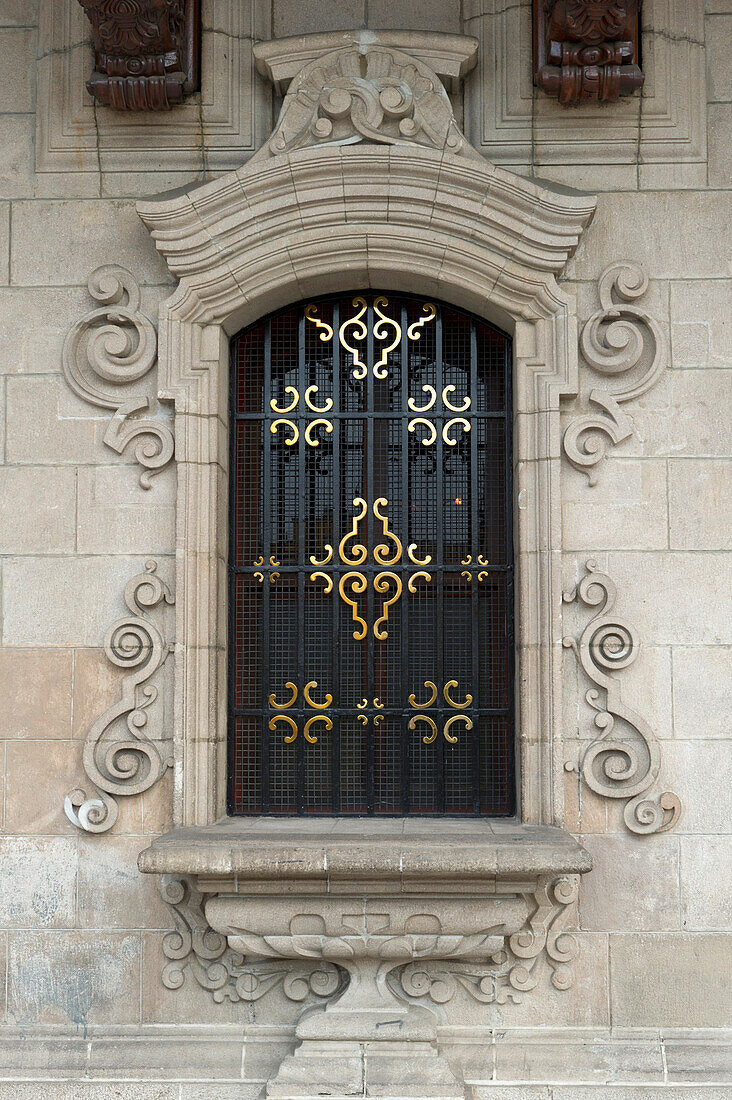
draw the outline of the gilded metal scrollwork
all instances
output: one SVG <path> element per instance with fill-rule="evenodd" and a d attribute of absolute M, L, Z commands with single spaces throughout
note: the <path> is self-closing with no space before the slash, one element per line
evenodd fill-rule
<path fill-rule="evenodd" d="M 416 399 L 412 397 L 408 398 L 407 404 L 410 411 L 420 413 L 429 411 L 435 404 L 437 397 L 437 392 L 433 386 L 426 384 L 421 387 L 422 391 L 428 395 L 428 399 L 427 403 L 421 406 L 417 405 Z"/>
<path fill-rule="evenodd" d="M 468 715 L 462 713 L 449 716 L 444 722 L 442 732 L 443 736 L 448 743 L 455 744 L 458 740 L 457 736 L 450 733 L 451 728 L 458 722 L 464 722 L 467 731 L 473 728 L 473 721 Z M 409 695 L 409 703 L 412 708 L 421 711 L 428 710 L 434 706 L 438 697 L 438 690 L 437 685 L 434 681 L 426 680 L 423 685 L 429 690 L 429 698 L 424 702 L 418 702 L 414 693 Z M 428 715 L 422 713 L 412 716 L 409 722 L 409 730 L 413 732 L 418 722 L 423 721 L 430 727 L 432 733 L 425 735 L 422 739 L 424 744 L 432 744 L 436 739 L 438 732 L 438 724 Z M 461 709 L 469 707 L 473 701 L 473 696 L 467 692 L 463 703 L 456 703 L 451 696 L 450 690 L 459 686 L 457 680 L 452 679 L 447 681 L 443 688 L 443 696 L 448 705 L 455 709 Z"/>
<path fill-rule="evenodd" d="M 393 565 L 401 560 L 403 549 L 401 541 L 390 531 L 388 517 L 382 514 L 381 509 L 388 507 L 388 500 L 384 497 L 378 497 L 373 505 L 373 514 L 382 523 L 382 534 L 385 540 L 390 540 L 396 548 L 392 557 L 388 557 L 389 549 L 388 543 L 379 543 L 374 550 L 374 560 L 381 565 Z"/>
<path fill-rule="evenodd" d="M 432 577 L 430 573 L 420 570 L 411 575 L 408 580 L 407 585 L 408 591 L 413 595 L 416 591 L 416 584 L 419 579 L 424 579 L 427 583 L 431 582 Z"/>
<path fill-rule="evenodd" d="M 333 556 L 333 547 L 329 544 L 325 544 L 324 549 L 326 553 L 324 558 L 320 560 L 314 555 L 310 555 L 310 563 L 316 566 L 324 566 L 329 563 Z"/>
<path fill-rule="evenodd" d="M 325 404 L 321 407 L 314 404 L 313 396 L 319 393 L 319 387 L 316 385 L 311 385 L 305 390 L 304 397 L 305 403 L 308 409 L 316 413 L 322 414 L 330 412 L 333 407 L 333 400 L 329 397 L 325 399 Z"/>
<path fill-rule="evenodd" d="M 449 431 L 454 425 L 461 424 L 466 433 L 471 432 L 471 426 L 469 421 L 463 417 L 454 417 L 445 424 L 442 430 L 442 437 L 446 445 L 452 447 L 456 446 L 458 441 L 449 436 Z"/>
<path fill-rule="evenodd" d="M 288 709 L 294 705 L 298 697 L 298 688 L 293 682 L 287 681 L 285 685 L 286 689 L 291 692 L 291 697 L 289 701 L 282 703 L 278 703 L 276 700 L 276 693 L 271 693 L 269 696 L 269 705 L 273 708 L 280 710 L 281 709 Z"/>
<path fill-rule="evenodd" d="M 424 446 L 431 446 L 436 442 L 437 436 L 436 426 L 425 418 L 419 417 L 410 419 L 408 426 L 408 431 L 413 434 L 419 424 L 427 429 L 427 435 L 421 441 Z"/>
<path fill-rule="evenodd" d="M 388 632 L 385 628 L 388 621 L 389 608 L 398 602 L 402 593 L 402 580 L 394 573 L 386 571 L 376 575 L 374 579 L 374 588 L 381 596 L 389 592 L 390 585 L 392 581 L 396 589 L 394 595 L 384 601 L 382 607 L 382 613 L 374 624 L 374 635 L 379 640 L 385 640 L 388 636 Z"/>
<path fill-rule="evenodd" d="M 299 725 L 297 720 L 290 715 L 278 713 L 269 720 L 269 730 L 275 733 L 278 723 L 283 723 L 290 728 L 291 733 L 284 735 L 284 743 L 291 744 L 296 740 L 299 734 Z M 325 692 L 325 701 L 321 703 L 314 700 L 311 694 L 313 690 L 318 688 L 318 681 L 312 680 L 305 685 L 302 692 L 305 703 L 313 710 L 325 710 L 332 705 L 333 697 L 329 692 Z M 322 722 L 328 731 L 332 729 L 332 721 L 326 714 L 315 714 L 307 718 L 303 730 L 303 734 L 308 743 L 315 744 L 319 739 L 310 732 L 316 723 Z M 299 694 L 297 685 L 291 681 L 287 681 L 284 687 L 291 692 L 291 698 L 283 703 L 278 703 L 275 691 L 269 695 L 269 706 L 281 712 L 290 708 L 296 703 Z"/>
<path fill-rule="evenodd" d="M 366 338 L 368 330 L 366 324 L 362 319 L 367 310 L 367 304 L 364 298 L 357 296 L 353 299 L 352 304 L 358 311 L 353 317 L 346 320 L 339 327 L 339 341 L 342 347 L 352 356 L 353 364 L 353 377 L 358 380 L 364 380 L 367 375 L 367 367 L 365 362 L 361 359 L 359 350 L 349 343 L 346 337 L 348 330 L 353 326 L 353 339 L 360 342 Z"/>
<path fill-rule="evenodd" d="M 407 332 L 408 339 L 415 341 L 420 339 L 422 334 L 420 330 L 429 322 L 435 319 L 436 315 L 436 308 L 431 302 L 426 302 L 422 307 L 422 311 L 425 315 L 414 322 L 408 327 Z"/>
<path fill-rule="evenodd" d="M 325 697 L 325 702 L 319 703 L 313 700 L 310 693 L 311 689 L 318 688 L 318 682 L 314 680 L 308 682 L 303 689 L 303 695 L 308 705 L 315 709 L 321 710 L 326 709 L 332 705 L 333 697 L 330 693 L 326 692 Z"/>
<path fill-rule="evenodd" d="M 333 590 L 333 579 L 325 573 L 321 571 L 316 571 L 310 574 L 310 581 L 323 580 L 325 583 L 324 594 L 330 594 Z"/>
<path fill-rule="evenodd" d="M 466 395 L 463 399 L 462 406 L 457 406 L 451 403 L 448 394 L 456 392 L 456 386 L 452 385 L 446 385 L 442 391 L 442 398 L 446 408 L 453 412 L 464 412 L 471 408 L 471 397 Z"/>
<path fill-rule="evenodd" d="M 416 553 L 417 547 L 417 543 L 410 543 L 407 549 L 407 553 L 410 561 L 417 565 L 428 565 L 432 561 L 432 557 L 429 553 L 423 558 L 417 557 Z"/>
<path fill-rule="evenodd" d="M 386 368 L 388 355 L 397 347 L 401 339 L 402 330 L 400 325 L 394 320 L 385 315 L 380 307 L 388 308 L 388 299 L 384 297 L 377 297 L 374 302 L 374 311 L 380 319 L 374 324 L 373 333 L 378 340 L 386 340 L 389 327 L 393 327 L 394 335 L 392 343 L 383 348 L 380 359 L 374 363 L 373 372 L 375 378 L 384 380 L 388 375 Z"/>
<path fill-rule="evenodd" d="M 353 517 L 351 530 L 341 540 L 339 544 L 339 556 L 342 562 L 348 565 L 360 565 L 365 561 L 368 553 L 365 545 L 355 542 L 352 548 L 353 557 L 349 557 L 347 553 L 347 544 L 350 540 L 358 537 L 358 525 L 366 516 L 368 509 L 367 502 L 363 498 L 357 497 L 352 501 L 358 513 Z"/>
<path fill-rule="evenodd" d="M 327 434 L 333 433 L 333 426 L 332 422 L 322 418 L 318 418 L 311 421 L 305 429 L 304 436 L 306 443 L 311 447 L 316 447 L 320 446 L 320 440 L 313 437 L 313 430 L 320 426 L 324 427 Z"/>
<path fill-rule="evenodd" d="M 296 444 L 299 437 L 299 430 L 295 423 L 288 419 L 278 418 L 270 424 L 270 431 L 273 435 L 277 434 L 278 429 L 280 425 L 290 428 L 293 434 L 291 438 L 286 438 L 285 441 L 286 446 L 292 446 Z"/>
<path fill-rule="evenodd" d="M 315 325 L 318 332 L 319 337 L 322 342 L 329 342 L 333 337 L 333 329 L 328 323 L 317 317 L 317 307 L 313 302 L 305 308 L 304 314 L 306 319 Z"/>
<path fill-rule="evenodd" d="M 368 587 L 368 583 L 364 575 L 350 570 L 340 578 L 338 589 L 341 599 L 352 608 L 352 620 L 357 626 L 353 633 L 354 640 L 362 640 L 366 637 L 368 630 L 368 625 L 365 619 L 358 614 L 358 604 L 356 598 L 350 598 L 345 591 L 349 583 L 357 595 L 363 594 Z"/>
<path fill-rule="evenodd" d="M 289 385 L 284 387 L 284 393 L 293 395 L 289 404 L 284 407 L 280 407 L 277 403 L 277 398 L 270 399 L 270 408 L 279 415 L 290 413 L 297 407 L 300 399 L 298 391 L 295 387 Z"/>

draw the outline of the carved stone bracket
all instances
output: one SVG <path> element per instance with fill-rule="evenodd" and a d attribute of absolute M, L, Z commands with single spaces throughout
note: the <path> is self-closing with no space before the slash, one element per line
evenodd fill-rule
<path fill-rule="evenodd" d="M 141 380 L 155 366 L 157 351 L 156 331 L 150 319 L 140 311 L 140 289 L 132 275 L 117 265 L 103 265 L 89 275 L 88 286 L 91 297 L 102 304 L 75 323 L 65 338 L 62 360 L 63 372 L 69 386 L 80 398 L 97 407 L 114 411 L 104 436 L 104 443 L 119 455 L 134 439 L 136 459 L 144 469 L 139 480 L 143 488 L 150 489 L 150 478 L 172 460 L 174 451 L 174 436 L 169 426 L 161 421 L 128 419 L 135 414 L 150 409 L 150 399 L 142 395 L 119 395 L 99 386 L 99 381 L 121 389 Z"/>
<path fill-rule="evenodd" d="M 316 58 L 302 68 L 290 83 L 275 130 L 269 140 L 250 161 L 252 165 L 277 155 L 309 146 L 334 146 L 361 143 L 388 145 L 406 144 L 433 148 L 475 159 L 481 159 L 457 126 L 447 92 L 436 73 L 424 62 L 395 48 L 377 44 L 372 35 Z"/>
<path fill-rule="evenodd" d="M 94 70 L 86 85 L 88 92 L 101 104 L 120 110 L 145 111 L 166 110 L 182 102 L 185 94 L 197 90 L 199 79 L 200 29 L 200 0 L 79 0 L 91 23 L 94 49 Z"/>
<path fill-rule="evenodd" d="M 533 989 L 538 983 L 542 970 L 548 966 L 551 972 L 551 984 L 562 992 L 573 986 L 574 974 L 571 964 L 578 954 L 577 939 L 565 930 L 571 908 L 578 896 L 579 876 L 565 876 L 555 879 L 543 875 L 534 887 L 522 893 L 530 914 L 521 930 L 506 937 L 500 948 L 487 963 L 446 963 L 412 962 L 397 972 L 397 979 L 403 993 L 411 998 L 427 997 L 437 1004 L 450 1002 L 460 987 L 464 988 L 474 1000 L 486 1004 L 520 1003 L 524 993 Z"/>
<path fill-rule="evenodd" d="M 612 377 L 630 374 L 630 379 L 625 386 L 612 393 L 594 387 L 589 394 L 589 401 L 603 411 L 599 414 L 586 413 L 575 418 L 564 432 L 563 449 L 571 465 L 585 473 L 591 486 L 597 483 L 596 467 L 611 446 L 617 444 L 633 434 L 633 419 L 620 406 L 648 392 L 659 378 L 665 363 L 665 340 L 658 322 L 645 311 L 631 304 L 648 290 L 648 278 L 639 265 L 631 262 L 620 262 L 608 266 L 600 276 L 598 285 L 601 308 L 591 316 L 583 328 L 580 339 L 580 351 L 587 365 L 601 374 Z"/>
<path fill-rule="evenodd" d="M 132 578 L 125 587 L 124 599 L 132 614 L 113 623 L 104 640 L 105 653 L 109 661 L 118 667 L 132 670 L 123 678 L 120 698 L 95 721 L 88 734 L 83 752 L 84 770 L 95 792 L 89 797 L 84 789 L 73 789 L 63 801 L 67 819 L 86 832 L 99 833 L 109 830 L 115 823 L 118 813 L 117 797 L 135 795 L 150 789 L 173 763 L 170 741 L 155 744 L 146 737 L 147 710 L 156 700 L 159 691 L 147 683 L 164 663 L 171 649 L 147 612 L 162 604 L 173 604 L 174 600 L 170 590 L 156 574 L 157 564 L 148 560 L 145 572 Z M 121 735 L 115 732 L 117 723 L 124 719 L 128 731 Z"/>
<path fill-rule="evenodd" d="M 567 106 L 590 100 L 609 102 L 631 94 L 643 84 L 644 76 L 638 64 L 640 35 L 639 16 L 640 0 L 533 0 L 535 67 L 534 81 L 538 87 Z"/>
<path fill-rule="evenodd" d="M 163 876 L 161 882 L 162 899 L 170 906 L 177 929 L 163 938 L 163 952 L 168 961 L 162 971 L 162 982 L 168 989 L 175 990 L 183 985 L 187 971 L 203 989 L 210 992 L 215 1002 L 257 1001 L 280 983 L 286 997 L 293 1002 L 304 1002 L 309 995 L 326 999 L 337 992 L 341 984 L 341 976 L 337 966 L 316 959 L 311 964 L 295 965 L 289 961 L 263 960 L 248 961 L 244 955 L 231 949 L 225 936 L 211 928 L 204 914 L 203 899 L 193 880 L 187 877 Z"/>
<path fill-rule="evenodd" d="M 578 639 L 563 637 L 563 646 L 572 648 L 586 675 L 598 686 L 587 691 L 586 700 L 596 712 L 594 722 L 600 733 L 580 758 L 579 771 L 591 789 L 603 797 L 627 799 L 623 813 L 625 824 L 633 833 L 644 834 L 669 831 L 680 818 L 681 806 L 679 798 L 671 792 L 663 792 L 657 799 L 648 793 L 658 778 L 660 767 L 660 749 L 653 731 L 641 717 L 623 703 L 619 687 L 612 674 L 630 665 L 638 655 L 639 641 L 633 629 L 610 613 L 615 604 L 616 588 L 612 580 L 598 569 L 594 561 L 586 561 L 587 573 L 576 587 L 564 593 L 565 602 L 571 602 L 578 598 L 587 606 L 598 609 Z M 575 764 L 566 765 L 568 771 L 575 770 Z"/>

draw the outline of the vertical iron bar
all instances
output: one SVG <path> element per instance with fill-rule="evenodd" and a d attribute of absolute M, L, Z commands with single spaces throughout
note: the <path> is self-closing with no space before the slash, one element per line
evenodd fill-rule
<path fill-rule="evenodd" d="M 409 688 L 409 617 L 410 603 L 407 585 L 409 564 L 407 549 L 411 541 L 411 509 L 409 467 L 408 401 L 409 393 L 409 343 L 407 335 L 408 320 L 407 307 L 405 302 L 401 309 L 402 340 L 401 345 L 401 367 L 402 371 L 400 433 L 401 438 L 400 475 L 401 494 L 403 503 L 403 524 L 404 552 L 403 559 L 407 572 L 403 574 L 403 590 L 401 604 L 401 682 L 399 686 L 399 706 L 402 711 L 407 711 Z M 401 813 L 407 815 L 410 811 L 410 741 L 407 718 L 401 717 L 398 721 L 401 799 Z"/>
<path fill-rule="evenodd" d="M 471 406 L 475 415 L 471 416 L 472 428 L 470 435 L 470 472 L 469 481 L 470 503 L 470 549 L 472 564 L 476 564 L 481 551 L 479 521 L 479 506 L 480 494 L 485 491 L 485 485 L 479 482 L 479 430 L 483 422 L 478 405 L 477 337 L 476 322 L 471 317 L 470 326 L 470 386 Z M 471 690 L 475 715 L 473 727 L 469 732 L 470 760 L 470 777 L 473 813 L 478 814 L 480 809 L 480 718 L 477 712 L 481 705 L 480 688 L 479 620 L 480 608 L 479 585 L 477 575 L 480 570 L 476 570 L 470 584 L 471 606 L 471 636 L 472 686 Z"/>
<path fill-rule="evenodd" d="M 234 656 L 236 648 L 235 636 L 238 625 L 233 614 L 235 606 L 235 575 L 233 571 L 235 540 L 235 498 L 238 471 L 235 465 L 236 451 L 235 445 L 238 425 L 234 418 L 236 387 L 238 342 L 232 341 L 229 350 L 229 460 L 228 483 L 228 520 L 229 524 L 227 565 L 228 569 L 227 584 L 228 601 L 227 608 L 227 695 L 228 705 L 227 728 L 227 814 L 235 813 L 235 750 L 236 722 L 232 714 L 236 706 L 235 685 L 235 667 Z"/>
<path fill-rule="evenodd" d="M 509 780 L 513 785 L 513 790 L 509 792 L 508 814 L 516 812 L 517 790 L 518 779 L 516 765 L 515 685 L 515 663 L 514 556 L 513 524 L 514 520 L 513 457 L 513 364 L 512 341 L 506 336 L 504 342 L 505 396 L 505 427 L 504 458 L 505 498 L 504 509 L 506 532 L 506 578 L 507 586 L 506 599 L 508 667 L 508 715 L 510 746 L 508 765 Z"/>
<path fill-rule="evenodd" d="M 331 672 L 332 694 L 338 708 L 343 704 L 340 681 L 340 645 L 341 603 L 338 597 L 338 551 L 340 528 L 340 494 L 342 481 L 340 470 L 340 442 L 341 422 L 337 415 L 340 411 L 340 347 L 338 339 L 339 319 L 339 304 L 336 299 L 333 303 L 332 326 L 334 334 L 332 342 L 332 389 L 333 411 L 336 415 L 333 420 L 332 469 L 331 485 L 332 503 L 332 522 L 331 541 L 333 548 L 332 570 L 334 590 L 330 600 L 333 641 L 331 648 Z M 341 777 L 341 715 L 333 715 L 331 757 L 332 812 L 338 814 L 341 809 L 340 781 Z"/>
<path fill-rule="evenodd" d="M 446 682 L 444 662 L 445 634 L 444 609 L 445 561 L 444 530 L 444 451 L 442 431 L 447 419 L 442 394 L 444 385 L 443 342 L 442 308 L 438 306 L 435 326 L 436 386 L 438 397 L 436 412 L 437 429 L 436 450 L 436 501 L 437 585 L 437 636 L 435 642 L 437 657 L 437 669 L 438 705 L 443 706 L 441 694 Z M 440 732 L 435 743 L 437 758 L 437 791 L 438 813 L 445 813 L 445 772 L 444 739 Z"/>
<path fill-rule="evenodd" d="M 269 556 L 272 552 L 271 509 L 272 488 L 271 484 L 272 438 L 268 428 L 271 418 L 271 319 L 265 323 L 263 397 L 264 415 L 262 424 L 263 438 L 262 449 L 263 471 L 262 484 L 263 488 L 261 553 L 264 561 L 262 589 L 262 654 L 260 674 L 260 704 L 264 717 L 261 721 L 262 775 L 262 812 L 266 814 L 270 809 L 271 759 L 271 736 L 267 722 L 268 687 L 270 676 L 270 585 L 266 567 L 269 563 Z"/>
<path fill-rule="evenodd" d="M 367 473 L 365 499 L 367 503 L 366 524 L 367 537 L 365 543 L 370 554 L 374 546 L 374 519 L 372 510 L 374 498 L 374 420 L 371 414 L 374 409 L 374 384 L 373 373 L 374 351 L 373 326 L 374 314 L 372 301 L 369 301 L 367 313 L 367 341 L 366 355 L 367 373 L 364 381 L 366 442 L 366 469 Z M 373 718 L 376 713 L 372 706 L 375 695 L 375 641 L 373 631 L 375 620 L 375 595 L 373 587 L 374 576 L 370 576 L 367 591 L 367 659 L 366 680 L 368 687 L 366 713 L 370 719 L 365 728 L 367 757 L 366 762 L 367 814 L 373 815 L 375 808 L 374 736 Z"/>
<path fill-rule="evenodd" d="M 305 312 L 301 310 L 298 319 L 298 391 L 301 401 L 295 411 L 299 432 L 297 459 L 298 463 L 297 512 L 298 563 L 297 584 L 297 683 L 301 697 L 305 683 L 305 587 L 307 554 L 306 491 L 305 463 L 306 447 L 304 432 L 306 426 L 303 395 L 306 387 L 305 364 Z M 296 770 L 297 812 L 300 816 L 304 813 L 306 767 L 305 754 L 306 742 L 301 730 L 295 742 L 296 752 Z M 306 719 L 304 714 L 299 725 L 303 727 Z"/>

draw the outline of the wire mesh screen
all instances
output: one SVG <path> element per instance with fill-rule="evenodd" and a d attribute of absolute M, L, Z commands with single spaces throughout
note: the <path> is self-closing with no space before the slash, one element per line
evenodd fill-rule
<path fill-rule="evenodd" d="M 232 814 L 434 814 L 511 815 L 515 808 L 513 693 L 513 561 L 511 519 L 511 438 L 510 345 L 506 335 L 460 310 L 422 299 L 370 292 L 304 303 L 280 312 L 240 334 L 232 343 L 230 504 L 229 809 Z"/>

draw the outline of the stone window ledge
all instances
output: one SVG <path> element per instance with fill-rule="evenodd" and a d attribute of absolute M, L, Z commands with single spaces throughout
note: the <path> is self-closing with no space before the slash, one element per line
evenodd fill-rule
<path fill-rule="evenodd" d="M 441 880 L 457 884 L 500 877 L 581 874 L 591 870 L 591 856 L 564 830 L 557 827 L 520 824 L 515 820 L 468 820 L 420 818 L 403 819 L 341 818 L 252 818 L 227 818 L 211 826 L 176 828 L 156 839 L 139 857 L 140 870 L 147 873 L 194 875 L 200 879 L 234 876 L 238 879 L 277 882 L 320 882 L 327 891 L 335 881 L 362 881 L 378 879 L 380 885 L 414 879 L 426 883 Z"/>

